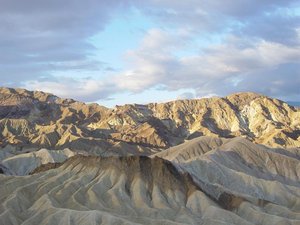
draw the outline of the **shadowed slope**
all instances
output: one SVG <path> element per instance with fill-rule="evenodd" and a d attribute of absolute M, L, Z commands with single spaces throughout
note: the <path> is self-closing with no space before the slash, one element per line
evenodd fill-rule
<path fill-rule="evenodd" d="M 105 158 L 76 156 L 71 158 L 58 168 L 28 177 L 0 177 L 0 188 L 2 203 L 0 207 L 0 224 L 110 224 L 191 224 L 203 221 L 209 222 L 211 220 L 204 220 L 200 217 L 207 207 L 217 207 L 213 210 L 219 210 L 217 204 L 200 191 L 188 175 L 182 174 L 168 161 L 158 158 L 151 159 L 146 157 L 113 157 Z M 239 223 L 244 220 L 232 215 L 229 221 Z M 18 190 L 12 191 L 12 186 L 18 186 Z"/>
<path fill-rule="evenodd" d="M 255 144 L 243 138 L 226 139 L 212 138 L 198 138 L 160 153 L 156 155 L 172 161 L 179 168 L 183 171 L 190 173 L 194 180 L 204 192 L 210 196 L 223 202 L 232 202 L 237 214 L 248 221 L 257 224 L 293 224 L 286 219 L 300 219 L 300 159 L 299 157 L 300 149 L 274 149 Z M 251 204 L 255 204 L 257 206 L 248 208 Z M 228 208 L 232 208 L 232 204 L 229 204 Z M 293 221 L 297 224 L 300 222 Z"/>
<path fill-rule="evenodd" d="M 57 168 L 32 175 L 23 177 L 9 177 L 0 175 L 0 190 L 1 194 L 0 215 L 0 224 L 20 224 L 24 225 L 35 224 L 182 224 L 262 224 L 266 225 L 281 224 L 291 224 L 295 225 L 300 223 L 300 217 L 299 188 L 295 185 L 284 185 L 289 189 L 289 193 L 284 193 L 277 186 L 276 182 L 267 181 L 272 189 L 265 190 L 271 192 L 265 197 L 248 189 L 244 191 L 235 189 L 229 190 L 228 185 L 232 180 L 226 182 L 213 166 L 208 168 L 202 166 L 202 171 L 197 171 L 198 176 L 193 172 L 200 167 L 186 163 L 179 164 L 175 167 L 171 162 L 157 157 L 152 158 L 135 156 L 127 157 L 112 157 L 104 158 L 78 155 L 71 158 Z M 186 171 L 191 171 L 192 177 L 186 173 L 181 172 L 176 167 L 180 167 Z M 234 185 L 240 185 L 245 188 L 236 178 Z M 214 174 L 215 181 L 210 180 L 210 174 Z M 279 190 L 281 197 L 281 202 L 276 194 Z M 196 164 L 201 166 L 201 160 Z M 211 150 L 207 154 L 215 150 Z"/>
<path fill-rule="evenodd" d="M 211 136 L 228 138 L 242 136 L 246 137 L 255 142 L 271 146 L 300 147 L 300 110 L 279 100 L 252 93 L 238 93 L 222 98 L 217 97 L 191 100 L 181 100 L 158 104 L 154 103 L 146 105 L 125 105 L 110 109 L 94 104 L 86 104 L 69 99 L 62 99 L 50 94 L 39 92 L 32 92 L 22 89 L 0 88 L 0 140 L 3 146 L 9 144 L 24 147 L 32 147 L 58 149 L 66 148 L 98 152 L 98 156 L 104 152 L 112 150 L 118 150 L 115 145 L 128 145 L 128 149 L 135 154 L 149 155 L 156 151 L 177 145 L 185 140 L 201 136 Z"/>

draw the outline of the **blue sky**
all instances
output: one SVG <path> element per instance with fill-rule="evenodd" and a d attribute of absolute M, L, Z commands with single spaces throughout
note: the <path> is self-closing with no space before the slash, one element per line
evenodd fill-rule
<path fill-rule="evenodd" d="M 72 98 L 87 102 L 96 102 L 111 107 L 117 104 L 159 102 L 185 98 L 198 98 L 215 95 L 224 96 L 235 92 L 248 91 L 257 92 L 285 100 L 300 101 L 300 1 L 289 0 L 285 1 L 228 0 L 224 1 L 210 0 L 212 1 L 194 0 L 181 1 L 161 0 L 135 1 L 119 0 L 107 2 L 94 0 L 81 1 L 77 0 L 65 0 L 63 7 L 60 0 L 43 1 L 33 0 L 24 1 L 12 0 L 0 0 L 0 52 L 0 85 L 5 86 L 26 88 L 30 90 L 40 90 L 53 93 L 61 97 Z"/>
<path fill-rule="evenodd" d="M 96 57 L 105 60 L 109 65 L 107 66 L 119 70 L 125 67 L 124 62 L 123 53 L 130 50 L 138 47 L 138 44 L 148 30 L 155 26 L 150 19 L 146 17 L 140 12 L 136 9 L 132 8 L 129 15 L 123 15 L 120 11 L 120 15 L 113 18 L 107 26 L 100 32 L 91 37 L 89 41 L 99 50 L 96 53 Z"/>

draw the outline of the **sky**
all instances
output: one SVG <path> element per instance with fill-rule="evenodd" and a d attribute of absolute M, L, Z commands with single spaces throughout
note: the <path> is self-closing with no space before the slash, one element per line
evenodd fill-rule
<path fill-rule="evenodd" d="M 25 88 L 29 90 L 39 90 L 52 93 L 60 97 L 71 98 L 86 102 L 95 102 L 109 107 L 131 103 L 165 102 L 176 99 L 199 98 L 213 96 L 224 96 L 237 92 L 247 91 L 256 92 L 287 101 L 300 101 L 300 0 L 212 0 L 208 1 L 200 0 L 112 0 L 108 1 L 100 0 L 25 0 L 0 0 L 0 86 Z"/>

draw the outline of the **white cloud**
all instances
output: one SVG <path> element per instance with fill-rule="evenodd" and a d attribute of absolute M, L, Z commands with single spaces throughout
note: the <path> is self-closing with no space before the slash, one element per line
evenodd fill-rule
<path fill-rule="evenodd" d="M 287 86 L 277 85 L 283 82 L 290 76 L 294 78 L 300 76 L 299 72 L 282 71 L 285 65 L 293 63 L 295 67 L 300 68 L 300 46 L 290 46 L 263 40 L 257 40 L 249 42 L 234 36 L 230 36 L 225 43 L 211 46 L 201 50 L 199 54 L 180 57 L 176 57 L 173 53 L 181 47 L 180 41 L 176 42 L 176 37 L 166 35 L 163 31 L 157 32 L 153 36 L 151 32 L 146 35 L 139 48 L 128 55 L 134 63 L 130 64 L 133 68 L 126 74 L 120 74 L 114 78 L 119 88 L 134 91 L 139 91 L 159 85 L 171 90 L 192 88 L 201 96 L 213 93 L 221 95 L 236 91 L 249 91 L 254 90 L 268 94 L 275 94 L 278 96 L 280 92 L 285 92 L 279 88 L 288 88 Z M 274 79 L 272 78 L 277 78 L 277 83 L 271 84 L 273 89 L 266 89 L 263 84 L 259 89 L 256 83 L 251 82 L 247 85 L 245 81 L 250 80 L 265 81 Z M 291 90 L 292 95 L 297 90 Z M 160 34 L 159 39 L 156 34 Z M 166 40 L 169 36 L 170 41 Z M 269 73 L 273 70 L 273 74 Z M 295 80 L 296 83 L 300 81 Z"/>
<path fill-rule="evenodd" d="M 66 0 L 62 1 L 58 0 L 45 1 L 33 0 L 22 1 L 14 0 L 0 0 L 0 52 L 5 54 L 0 54 L 0 82 L 8 83 L 7 79 L 16 86 L 20 86 L 25 81 L 37 79 L 46 75 L 55 75 L 56 72 L 80 70 L 87 72 L 88 71 L 97 69 L 101 72 L 102 59 L 91 58 L 96 49 L 88 40 L 92 36 L 103 30 L 105 26 L 110 20 L 113 15 L 119 10 L 126 9 L 128 4 L 126 0 L 122 1 L 117 0 L 109 1 L 88 0 L 84 1 L 72 0 Z"/>
<path fill-rule="evenodd" d="M 189 0 L 185 1 L 163 0 L 138 1 L 114 0 L 109 2 L 95 0 L 79 1 L 67 0 L 63 2 L 58 0 L 42 2 L 38 0 L 19 1 L 15 0 L 0 0 L 0 51 L 6 53 L 0 55 L 0 81 L 2 85 L 16 86 L 53 92 L 63 97 L 70 97 L 86 101 L 94 101 L 127 91 L 138 93 L 158 86 L 167 90 L 194 89 L 196 97 L 214 94 L 222 95 L 237 91 L 256 91 L 275 96 L 283 96 L 287 98 L 300 98 L 299 88 L 300 82 L 300 22 L 299 15 L 294 15 L 289 11 L 300 8 L 299 0 L 276 1 L 242 0 L 238 2 L 234 0 L 219 1 Z M 117 73 L 110 72 L 111 77 L 103 78 L 102 69 L 104 59 L 95 58 L 93 54 L 97 49 L 88 42 L 89 38 L 102 30 L 117 13 L 129 14 L 132 6 L 141 12 L 157 26 L 146 32 L 138 47 L 123 55 L 127 66 Z M 82 76 L 98 70 L 99 74 L 89 79 L 73 79 L 58 75 L 74 73 L 82 72 Z"/>
<path fill-rule="evenodd" d="M 96 101 L 100 99 L 105 99 L 112 95 L 116 90 L 114 85 L 108 81 L 104 81 L 92 79 L 84 79 L 78 80 L 65 77 L 60 77 L 55 81 L 27 81 L 24 87 L 30 90 L 39 90 L 51 93 L 54 93 L 60 97 L 67 98 L 73 98 L 77 100 L 85 101 L 90 102 Z"/>
<path fill-rule="evenodd" d="M 195 94 L 196 93 L 190 92 L 185 92 L 183 93 L 178 96 L 177 97 L 178 100 L 190 99 L 194 99 L 196 97 Z"/>
<path fill-rule="evenodd" d="M 25 85 L 30 89 L 41 89 L 50 92 L 54 92 L 63 97 L 67 97 L 71 96 L 78 99 L 88 101 L 94 101 L 108 97 L 113 94 L 125 91 L 129 91 L 137 93 L 159 85 L 169 90 L 174 90 L 191 88 L 195 90 L 197 96 L 207 96 L 222 95 L 237 91 L 255 91 L 278 96 L 297 96 L 297 89 L 293 88 L 295 84 L 300 85 L 299 79 L 294 79 L 300 77 L 299 70 L 287 71 L 283 71 L 284 65 L 293 63 L 295 68 L 300 68 L 300 46 L 290 46 L 278 43 L 261 40 L 250 41 L 233 36 L 229 36 L 224 43 L 207 47 L 204 49 L 199 50 L 199 54 L 195 54 L 179 57 L 175 55 L 176 51 L 186 47 L 185 43 L 182 43 L 181 32 L 169 33 L 163 30 L 155 29 L 147 32 L 139 47 L 126 53 L 129 69 L 120 74 L 116 74 L 105 80 L 76 80 L 59 79 L 59 82 L 55 81 L 45 81 L 41 82 L 35 81 L 29 82 Z M 189 92 L 180 97 L 181 98 L 192 97 Z M 294 83 L 286 82 L 287 77 L 290 76 Z M 268 86 L 262 85 L 257 85 L 257 83 L 264 83 L 268 82 Z"/>

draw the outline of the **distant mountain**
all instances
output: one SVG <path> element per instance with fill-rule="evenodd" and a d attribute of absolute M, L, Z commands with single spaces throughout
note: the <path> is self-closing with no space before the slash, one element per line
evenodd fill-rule
<path fill-rule="evenodd" d="M 2 146 L 10 145 L 20 148 L 44 148 L 56 149 L 69 148 L 75 150 L 87 150 L 97 155 L 116 155 L 129 154 L 148 155 L 181 143 L 186 140 L 201 136 L 211 136 L 229 138 L 243 136 L 254 142 L 270 146 L 293 147 L 300 147 L 300 109 L 293 107 L 282 101 L 253 93 L 238 93 L 222 98 L 218 97 L 190 100 L 180 100 L 164 103 L 153 103 L 145 105 L 124 105 L 111 109 L 95 104 L 87 104 L 70 99 L 62 99 L 51 94 L 40 92 L 32 92 L 22 89 L 0 88 L 0 141 Z"/>
<path fill-rule="evenodd" d="M 32 92 L 22 89 L 0 88 L 0 225 L 58 224 L 83 225 L 111 225 L 139 224 L 168 225 L 191 224 L 224 225 L 262 225 L 285 224 L 296 225 L 300 224 L 300 108 L 294 107 L 282 101 L 253 93 L 238 93 L 222 98 L 218 97 L 190 100 L 181 100 L 164 103 L 155 103 L 144 105 L 124 105 L 111 109 L 95 104 L 86 104 L 70 99 L 62 99 L 51 94 L 40 92 Z"/>

